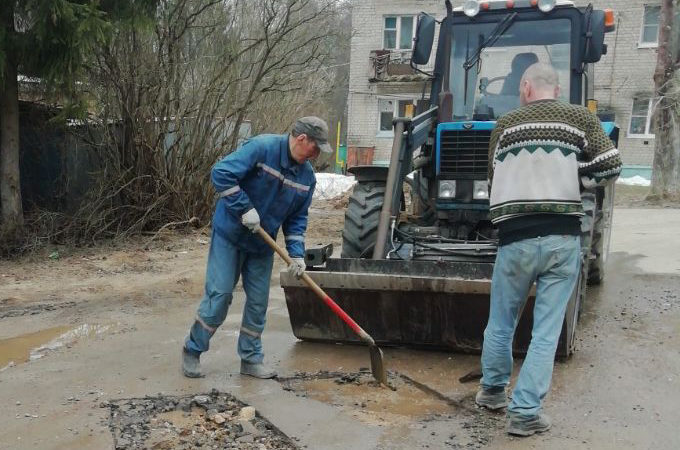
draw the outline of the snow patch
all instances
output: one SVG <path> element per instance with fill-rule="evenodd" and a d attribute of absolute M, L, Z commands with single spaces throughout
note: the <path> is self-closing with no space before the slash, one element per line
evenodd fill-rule
<path fill-rule="evenodd" d="M 316 187 L 313 196 L 314 199 L 327 200 L 333 199 L 341 196 L 352 188 L 356 182 L 355 177 L 329 173 L 316 173 Z"/>
<path fill-rule="evenodd" d="M 616 182 L 618 184 L 637 186 L 650 186 L 651 181 L 641 176 L 637 175 L 636 176 L 624 178 L 619 177 Z"/>

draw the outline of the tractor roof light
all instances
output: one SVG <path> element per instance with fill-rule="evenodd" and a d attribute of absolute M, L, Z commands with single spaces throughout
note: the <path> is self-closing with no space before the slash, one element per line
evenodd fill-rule
<path fill-rule="evenodd" d="M 614 13 L 612 9 L 606 8 L 605 10 L 604 8 L 605 20 L 605 31 L 614 31 L 615 27 L 615 22 Z"/>
<path fill-rule="evenodd" d="M 547 13 L 551 11 L 555 8 L 556 4 L 556 0 L 538 0 L 538 7 L 542 12 Z"/>
<path fill-rule="evenodd" d="M 473 17 L 477 15 L 478 14 L 480 10 L 480 6 L 477 0 L 468 0 L 464 3 L 463 7 L 463 11 L 465 15 L 469 17 Z"/>

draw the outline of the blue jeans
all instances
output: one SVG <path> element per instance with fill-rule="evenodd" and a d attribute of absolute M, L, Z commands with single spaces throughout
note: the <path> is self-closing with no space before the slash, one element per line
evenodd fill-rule
<path fill-rule="evenodd" d="M 210 338 L 224 321 L 233 297 L 232 292 L 241 274 L 246 298 L 238 342 L 238 353 L 242 360 L 255 364 L 263 362 L 261 335 L 265 325 L 271 275 L 273 264 L 273 254 L 265 255 L 251 254 L 238 249 L 229 241 L 213 230 L 208 259 L 204 295 L 198 309 L 196 318 L 185 341 L 185 349 L 199 355 L 209 349 Z"/>
<path fill-rule="evenodd" d="M 533 317 L 532 339 L 509 404 L 508 411 L 526 417 L 536 416 L 541 411 L 541 404 L 550 387 L 555 354 L 568 302 L 575 288 L 581 265 L 580 236 L 551 235 L 523 240 L 499 247 L 492 279 L 489 321 L 485 330 L 482 354 L 482 387 L 487 390 L 496 391 L 505 388 L 509 382 L 513 365 L 512 344 L 515 330 L 532 284 L 536 281 L 536 295 Z"/>

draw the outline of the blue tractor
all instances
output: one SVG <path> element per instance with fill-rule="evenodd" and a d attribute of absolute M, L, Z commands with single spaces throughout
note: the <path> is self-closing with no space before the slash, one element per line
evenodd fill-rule
<path fill-rule="evenodd" d="M 606 52 L 604 34 L 614 29 L 612 11 L 575 7 L 572 1 L 552 0 L 511 0 L 467 1 L 458 9 L 446 0 L 446 17 L 440 22 L 423 13 L 419 17 L 411 64 L 415 71 L 429 61 L 437 25 L 439 30 L 434 70 L 430 75 L 429 108 L 413 117 L 394 120 L 394 139 L 389 167 L 357 166 L 351 169 L 357 180 L 345 216 L 341 258 L 326 258 L 328 252 L 309 249 L 307 259 L 310 276 L 381 345 L 403 345 L 441 348 L 467 352 L 480 352 L 489 308 L 490 283 L 497 246 L 497 234 L 489 219 L 488 171 L 490 134 L 498 117 L 519 106 L 519 80 L 528 66 L 538 61 L 551 64 L 559 74 L 563 101 L 593 107 L 593 66 Z M 608 247 L 613 197 L 612 186 L 582 193 L 586 215 L 582 221 L 583 271 L 568 306 L 557 354 L 566 357 L 573 351 L 574 335 L 587 284 L 601 283 Z M 281 277 L 294 334 L 302 340 L 357 342 L 356 337 L 304 285 L 284 272 Z M 532 292 L 519 324 L 513 347 L 518 354 L 526 351 L 531 335 Z M 619 128 L 603 121 L 602 126 L 616 143 Z"/>

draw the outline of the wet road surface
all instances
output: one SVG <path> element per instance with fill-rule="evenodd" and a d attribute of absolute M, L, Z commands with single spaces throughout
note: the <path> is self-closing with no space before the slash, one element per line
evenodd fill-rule
<path fill-rule="evenodd" d="M 200 295 L 205 246 L 185 255 L 192 266 L 178 269 L 178 285 L 190 287 L 173 291 L 150 278 L 142 293 L 129 288 L 135 281 L 124 274 L 122 283 L 112 289 L 98 289 L 82 302 L 71 300 L 67 284 L 31 296 L 31 276 L 0 288 L 0 363 L 0 382 L 0 449 L 45 448 L 113 448 L 107 402 L 151 395 L 186 396 L 218 390 L 249 404 L 301 447 L 313 449 L 515 448 L 614 449 L 633 448 L 680 449 L 677 415 L 680 393 L 680 242 L 676 234 L 680 223 L 680 210 L 615 210 L 612 249 L 603 286 L 590 289 L 579 328 L 577 352 L 568 361 L 556 363 L 552 389 L 544 405 L 554 424 L 550 433 L 522 439 L 505 435 L 503 416 L 478 409 L 472 404 L 477 382 L 461 384 L 457 379 L 479 366 L 479 356 L 384 347 L 386 366 L 400 383 L 395 393 L 362 380 L 361 369 L 369 366 L 368 352 L 364 347 L 300 342 L 291 334 L 283 293 L 274 279 L 267 325 L 263 338 L 268 360 L 287 381 L 259 380 L 239 376 L 235 347 L 244 294 L 238 291 L 226 322 L 218 331 L 202 361 L 206 378 L 192 380 L 182 377 L 179 370 L 180 349 Z M 359 378 L 342 381 L 342 374 L 352 374 Z M 99 331 L 82 332 L 83 324 Z M 339 376 L 318 376 L 326 371 Z"/>

